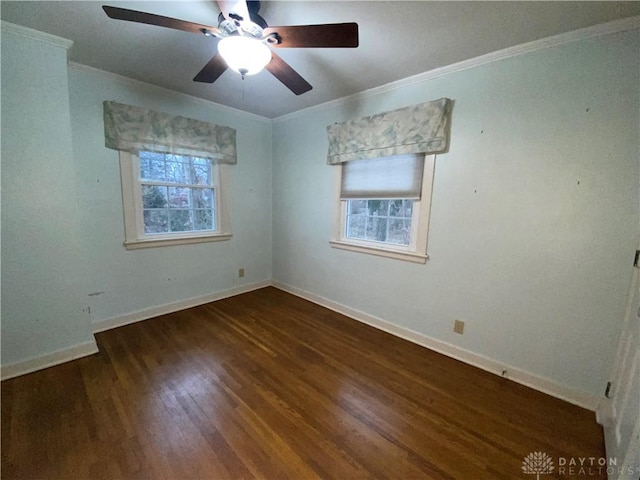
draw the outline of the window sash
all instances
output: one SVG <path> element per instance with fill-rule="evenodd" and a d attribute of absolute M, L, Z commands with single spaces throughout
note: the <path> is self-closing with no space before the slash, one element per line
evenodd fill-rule
<path fill-rule="evenodd" d="M 390 258 L 414 263 L 425 264 L 428 258 L 427 249 L 433 180 L 435 169 L 435 155 L 425 155 L 424 162 L 420 201 L 414 201 L 413 208 L 411 242 L 409 246 L 394 245 L 371 241 L 362 241 L 345 237 L 345 219 L 347 207 L 347 199 L 339 199 L 342 179 L 342 171 L 347 164 L 343 163 L 335 172 L 335 197 L 337 201 L 334 220 L 334 236 L 328 241 L 332 248 Z"/>
<path fill-rule="evenodd" d="M 385 242 L 369 239 L 356 238 L 347 236 L 348 201 L 349 199 L 340 200 L 339 229 L 339 233 L 338 237 L 340 241 L 349 243 L 355 245 L 374 247 L 381 250 L 411 252 L 416 250 L 419 240 L 419 232 L 421 217 L 421 202 L 418 200 L 414 200 L 412 208 L 411 221 L 410 241 L 408 245 L 399 244 L 390 242 Z"/>
<path fill-rule="evenodd" d="M 421 196 L 422 182 L 424 167 L 424 155 L 400 155 L 396 156 L 354 161 L 343 163 L 340 199 L 392 199 L 402 198 L 419 200 Z"/>
<path fill-rule="evenodd" d="M 142 216 L 143 222 L 143 233 L 145 237 L 164 235 L 182 234 L 193 232 L 203 232 L 201 233 L 214 232 L 217 230 L 217 207 L 216 202 L 217 194 L 216 189 L 212 186 L 197 186 L 177 187 L 173 184 L 155 184 L 151 185 L 145 182 L 140 182 Z M 144 189 L 147 186 L 158 187 L 166 190 L 165 198 L 166 202 L 164 206 L 145 206 Z M 149 231 L 145 219 L 147 215 L 154 212 L 161 214 L 166 218 L 166 228 L 159 231 Z M 192 228 L 186 229 L 174 229 L 173 226 L 176 218 L 177 212 L 187 212 L 190 224 Z M 189 197 L 186 202 L 175 205 L 171 197 L 171 189 L 180 190 L 188 190 Z M 206 190 L 210 191 L 210 197 L 200 204 L 195 197 L 195 190 Z M 198 217 L 204 213 L 210 216 L 207 222 L 203 222 L 203 217 Z"/>
<path fill-rule="evenodd" d="M 226 241 L 232 238 L 230 220 L 227 207 L 228 203 L 228 197 L 226 191 L 226 177 L 228 173 L 226 164 L 213 163 L 212 174 L 212 185 L 208 187 L 214 190 L 214 200 L 215 230 L 199 230 L 176 232 L 146 234 L 144 230 L 142 196 L 142 184 L 148 181 L 139 181 L 139 155 L 121 150 L 119 154 L 123 204 L 125 239 L 123 244 L 127 250 L 133 250 L 177 245 L 196 244 L 196 243 Z M 195 185 L 190 188 L 199 188 L 203 185 Z M 179 185 L 163 185 L 171 188 Z"/>
<path fill-rule="evenodd" d="M 140 155 L 132 155 L 132 167 L 135 180 L 133 189 L 134 193 L 134 204 L 138 236 L 139 239 L 152 238 L 171 238 L 198 235 L 205 233 L 219 233 L 220 227 L 217 212 L 220 200 L 219 195 L 219 182 L 218 164 L 211 162 L 211 182 L 205 185 L 199 184 L 185 184 L 162 181 L 150 181 L 141 179 L 140 170 Z M 203 188 L 213 190 L 213 208 L 211 209 L 213 217 L 213 229 L 197 230 L 171 231 L 154 233 L 146 232 L 144 220 L 144 210 L 152 210 L 143 206 L 142 189 L 143 185 L 152 185 L 171 188 Z M 171 208 L 168 204 L 166 210 L 196 210 L 193 206 L 182 208 Z"/>

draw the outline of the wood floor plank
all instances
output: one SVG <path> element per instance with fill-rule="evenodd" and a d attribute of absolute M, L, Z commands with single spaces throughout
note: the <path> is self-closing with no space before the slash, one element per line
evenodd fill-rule
<path fill-rule="evenodd" d="M 97 334 L 99 354 L 2 382 L 2 478 L 11 479 L 291 479 L 503 479 L 532 478 L 521 470 L 523 458 L 533 451 L 542 451 L 553 457 L 604 457 L 603 434 L 592 413 L 392 336 L 272 287 Z M 544 478 L 582 479 L 578 472 L 557 472 Z M 604 472 L 591 472 L 590 478 L 606 478 Z"/>

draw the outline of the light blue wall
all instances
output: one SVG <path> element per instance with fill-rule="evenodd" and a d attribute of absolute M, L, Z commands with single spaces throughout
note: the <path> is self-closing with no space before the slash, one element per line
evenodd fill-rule
<path fill-rule="evenodd" d="M 274 122 L 274 238 L 273 279 L 404 327 L 584 392 L 600 396 L 607 380 L 623 315 L 638 233 L 639 117 L 639 35 L 638 30 L 569 44 L 493 63 L 404 87 L 290 115 Z M 325 165 L 327 146 L 325 127 L 331 124 L 443 97 L 454 99 L 450 152 L 437 157 L 427 261 L 426 266 L 330 248 L 335 210 L 335 167 Z M 467 322 L 463 337 L 452 332 L 454 318 Z"/>
<path fill-rule="evenodd" d="M 75 168 L 79 202 L 81 207 L 81 239 L 88 254 L 87 263 L 92 274 L 84 288 L 86 301 L 91 307 L 91 320 L 95 322 L 158 306 L 254 283 L 269 281 L 271 277 L 271 123 L 263 118 L 220 107 L 182 95 L 84 68 L 70 66 L 69 77 Z M 228 241 L 128 251 L 123 247 L 124 231 L 118 156 L 117 151 L 104 148 L 103 100 L 111 100 L 227 126 L 237 129 L 238 165 L 229 166 L 229 208 L 233 238 Z M 245 268 L 245 278 L 238 278 L 238 268 Z M 89 293 L 104 292 L 88 297 Z"/>
<path fill-rule="evenodd" d="M 499 361 L 587 393 L 600 394 L 612 361 L 638 235 L 639 36 L 637 31 L 582 41 L 510 59 L 344 103 L 322 106 L 273 122 L 84 68 L 67 67 L 64 49 L 2 32 L 2 366 L 92 340 L 90 322 L 125 316 L 133 312 L 272 279 Z M 329 248 L 335 210 L 335 167 L 326 166 L 326 125 L 442 97 L 455 100 L 451 150 L 437 158 L 427 265 L 418 265 Z M 239 164 L 229 168 L 232 241 L 131 251 L 125 251 L 117 153 L 103 146 L 102 100 L 113 100 L 226 125 L 238 129 Z M 451 333 L 454 318 L 467 322 L 464 337 Z M 237 279 L 237 269 L 246 268 L 246 278 Z"/>
<path fill-rule="evenodd" d="M 2 171 L 2 366 L 37 357 L 93 341 L 83 296 L 83 286 L 88 273 L 85 263 L 72 153 L 66 59 L 66 48 L 6 32 L 2 29 L 2 90 L 1 94 L 2 134 L 1 165 Z"/>
<path fill-rule="evenodd" d="M 68 67 L 65 49 L 2 30 L 2 366 L 5 367 L 93 341 L 91 322 L 117 318 L 147 309 L 271 280 L 271 187 L 272 126 L 269 120 L 89 69 Z M 232 238 L 228 241 L 127 251 L 123 246 L 124 232 L 118 153 L 104 147 L 102 101 L 112 100 L 234 127 L 237 131 L 238 165 L 228 166 L 228 193 Z M 238 278 L 238 268 L 245 268 L 245 278 Z"/>

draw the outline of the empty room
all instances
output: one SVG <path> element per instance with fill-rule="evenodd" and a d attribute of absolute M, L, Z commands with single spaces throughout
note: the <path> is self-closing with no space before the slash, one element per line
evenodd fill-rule
<path fill-rule="evenodd" d="M 2 1 L 1 6 L 1 478 L 6 479 L 488 479 L 640 479 L 640 2 L 594 1 L 487 2 L 481 1 Z"/>

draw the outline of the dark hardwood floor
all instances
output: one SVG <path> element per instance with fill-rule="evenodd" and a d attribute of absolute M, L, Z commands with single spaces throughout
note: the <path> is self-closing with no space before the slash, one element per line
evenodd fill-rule
<path fill-rule="evenodd" d="M 273 288 L 265 289 L 97 334 L 100 353 L 2 383 L 2 479 L 106 479 L 129 478 L 168 479 L 313 479 L 373 478 L 378 479 L 536 479 L 522 471 L 523 458 L 531 452 L 545 452 L 557 462 L 553 473 L 539 478 L 587 478 L 577 472 L 558 472 L 557 457 L 604 457 L 603 434 L 592 413 L 410 343 Z M 592 471 L 589 479 L 607 477 Z"/>

